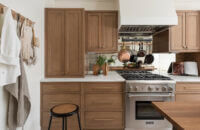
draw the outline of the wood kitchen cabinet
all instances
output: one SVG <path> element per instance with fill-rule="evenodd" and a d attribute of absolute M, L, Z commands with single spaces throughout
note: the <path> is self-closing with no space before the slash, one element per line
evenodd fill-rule
<path fill-rule="evenodd" d="M 118 48 L 117 44 L 118 36 L 118 28 L 117 30 L 118 22 L 118 15 L 117 11 L 87 11 L 86 14 L 86 48 L 88 52 L 116 52 Z"/>
<path fill-rule="evenodd" d="M 71 103 L 79 105 L 81 108 L 81 83 L 41 83 L 41 126 L 42 130 L 46 130 L 48 129 L 49 119 L 50 115 L 49 114 L 51 108 L 56 105 L 64 103 Z M 75 116 L 71 116 L 73 117 L 69 117 L 67 121 L 68 125 L 68 129 L 75 130 L 79 130 L 77 117 Z M 56 118 L 54 118 L 53 117 L 51 130 L 61 130 L 62 128 L 62 119 Z"/>
<path fill-rule="evenodd" d="M 83 129 L 88 130 L 124 130 L 124 82 L 105 82 L 73 83 L 69 82 L 63 83 L 49 82 L 51 83 L 41 83 L 41 124 L 42 130 L 46 130 L 48 126 L 49 120 L 49 112 L 50 108 L 57 104 L 66 103 L 71 103 L 76 104 L 80 106 L 81 124 Z M 68 126 L 69 130 L 78 130 L 78 124 L 76 116 L 74 116 L 68 119 Z M 53 119 L 52 126 L 52 130 L 56 130 L 61 129 L 62 123 L 62 119 Z"/>
<path fill-rule="evenodd" d="M 173 51 L 182 51 L 184 47 L 185 48 L 186 47 L 185 36 L 185 26 L 186 28 L 185 24 L 186 26 L 185 21 L 186 23 L 185 18 L 186 18 L 185 15 L 186 15 L 185 12 L 177 12 L 178 18 L 178 25 L 170 28 L 169 34 L 170 36 L 169 35 L 170 41 L 170 50 Z"/>
<path fill-rule="evenodd" d="M 182 83 L 177 83 L 176 86 L 176 101 L 179 102 L 200 102 L 200 83 L 190 83 L 186 82 L 184 83 L 180 82 Z"/>
<path fill-rule="evenodd" d="M 45 38 L 46 36 L 45 45 L 45 76 L 48 77 L 83 77 L 84 75 L 84 56 L 85 52 L 84 37 L 84 10 L 82 9 L 46 9 L 45 24 Z"/>
<path fill-rule="evenodd" d="M 157 34 L 153 36 L 153 52 L 200 52 L 200 12 L 198 11 L 177 11 L 178 19 L 178 25 L 176 26 L 171 27 L 170 29 L 161 33 Z"/>
<path fill-rule="evenodd" d="M 84 124 L 86 129 L 102 129 L 100 130 L 117 129 L 122 130 L 124 127 L 124 98 L 123 94 L 124 88 L 123 89 L 124 84 L 122 83 L 85 83 L 83 84 L 84 90 L 84 114 L 85 124 Z"/>

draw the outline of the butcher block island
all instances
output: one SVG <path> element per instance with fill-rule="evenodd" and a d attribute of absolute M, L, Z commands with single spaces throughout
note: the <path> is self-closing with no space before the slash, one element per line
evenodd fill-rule
<path fill-rule="evenodd" d="M 191 103 L 187 102 L 171 102 L 165 103 L 157 102 L 153 102 L 153 104 L 158 111 L 162 113 L 165 117 L 166 118 L 173 124 L 175 130 L 200 130 L 200 102 L 196 102 Z"/>
<path fill-rule="evenodd" d="M 49 111 L 53 106 L 64 103 L 71 103 L 76 104 L 80 107 L 81 123 L 83 130 L 95 130 L 99 129 L 104 130 L 124 130 L 124 88 L 125 86 L 124 79 L 122 78 L 114 72 L 110 72 L 107 77 L 102 75 L 98 76 L 86 75 L 85 78 L 73 78 L 73 80 L 67 78 L 65 79 L 46 79 L 42 80 L 41 85 L 41 122 L 42 130 L 47 130 L 49 121 Z M 77 119 L 75 115 L 68 119 L 68 130 L 79 130 L 77 123 Z M 51 130 L 57 130 L 62 129 L 62 119 L 53 119 Z"/>

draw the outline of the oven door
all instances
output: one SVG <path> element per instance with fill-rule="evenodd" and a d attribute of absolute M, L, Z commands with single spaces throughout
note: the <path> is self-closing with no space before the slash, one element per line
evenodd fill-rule
<path fill-rule="evenodd" d="M 126 96 L 126 130 L 132 130 L 147 129 L 151 129 L 151 128 L 155 130 L 158 129 L 166 130 L 170 130 L 172 129 L 172 125 L 153 107 L 152 102 L 161 102 L 174 101 L 174 95 L 171 93 L 127 93 Z"/>

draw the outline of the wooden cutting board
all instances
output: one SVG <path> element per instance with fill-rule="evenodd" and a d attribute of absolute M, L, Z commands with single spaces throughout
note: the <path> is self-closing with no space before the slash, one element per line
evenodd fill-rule
<path fill-rule="evenodd" d="M 113 71 L 122 70 L 129 70 L 142 71 L 152 71 L 156 70 L 156 68 L 152 66 L 148 67 L 134 68 L 126 68 L 119 66 L 121 67 L 109 67 L 109 70 Z"/>

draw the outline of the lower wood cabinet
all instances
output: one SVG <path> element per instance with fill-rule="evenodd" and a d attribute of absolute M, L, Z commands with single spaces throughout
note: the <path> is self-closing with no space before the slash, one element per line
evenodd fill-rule
<path fill-rule="evenodd" d="M 79 83 L 41 83 L 41 126 L 42 130 L 47 130 L 48 128 L 50 114 L 49 112 L 52 107 L 59 104 L 66 103 L 71 103 L 79 105 L 81 108 L 81 93 L 80 95 L 81 89 L 81 84 Z M 75 130 L 79 130 L 77 123 L 78 124 L 77 116 L 73 116 L 67 119 L 68 126 L 68 129 Z M 53 117 L 51 130 L 61 130 L 62 128 L 62 120 L 58 118 L 54 118 Z"/>
<path fill-rule="evenodd" d="M 85 94 L 85 110 L 88 111 L 122 111 L 123 109 L 123 95 L 121 94 L 99 94 L 94 93 L 92 94 Z"/>
<path fill-rule="evenodd" d="M 59 104 L 66 103 L 71 103 L 79 105 L 80 107 L 81 124 L 84 130 L 123 130 L 124 128 L 124 82 L 119 83 L 115 82 L 103 82 L 95 83 L 97 82 L 85 83 L 73 83 L 69 82 L 63 83 L 58 83 L 52 82 L 50 83 L 41 83 L 41 124 L 42 130 L 47 130 L 49 121 L 49 112 L 52 107 Z M 78 122 L 76 116 L 68 118 L 68 130 L 78 130 Z M 57 130 L 62 129 L 62 120 L 57 118 L 53 120 L 51 130 Z"/>
<path fill-rule="evenodd" d="M 123 113 L 121 112 L 85 112 L 85 127 L 88 129 L 96 129 L 94 128 L 103 129 L 112 129 L 123 128 Z"/>
<path fill-rule="evenodd" d="M 176 86 L 176 101 L 181 102 L 198 102 L 196 101 L 200 102 L 200 83 L 196 83 L 180 82 L 182 83 L 177 83 Z"/>

